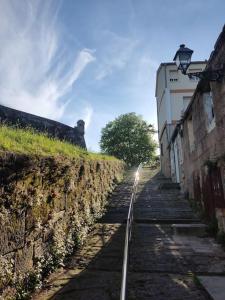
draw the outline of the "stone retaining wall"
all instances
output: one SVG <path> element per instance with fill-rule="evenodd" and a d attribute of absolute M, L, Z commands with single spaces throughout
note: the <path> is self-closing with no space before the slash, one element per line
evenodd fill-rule
<path fill-rule="evenodd" d="M 124 169 L 124 164 L 116 160 L 100 161 L 71 160 L 62 158 L 33 157 L 22 155 L 17 155 L 10 153 L 0 153 L 0 226 L 1 230 L 0 239 L 0 299 L 13 299 L 17 293 L 17 299 L 25 299 L 28 292 L 33 291 L 36 286 L 40 285 L 44 277 L 57 267 L 63 264 L 65 257 L 81 245 L 96 218 L 102 215 L 108 194 L 112 191 L 115 185 L 121 177 Z"/>
<path fill-rule="evenodd" d="M 85 124 L 83 120 L 79 120 L 74 128 L 59 122 L 38 116 L 24 112 L 0 105 L 0 123 L 5 123 L 10 125 L 22 127 L 23 128 L 30 127 L 40 132 L 46 133 L 48 136 L 56 138 L 67 141 L 71 143 L 79 146 L 86 149 L 86 145 L 84 137 L 85 129 Z"/>

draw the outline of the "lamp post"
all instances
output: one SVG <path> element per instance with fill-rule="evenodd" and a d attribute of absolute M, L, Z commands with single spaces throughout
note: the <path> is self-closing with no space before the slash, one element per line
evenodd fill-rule
<path fill-rule="evenodd" d="M 176 64 L 178 68 L 178 70 L 181 70 L 182 74 L 186 75 L 190 78 L 199 77 L 197 78 L 204 79 L 210 81 L 221 81 L 221 80 L 224 75 L 225 71 L 225 67 L 224 65 L 221 69 L 211 70 L 208 69 L 201 72 L 190 73 L 186 73 L 188 68 L 191 63 L 191 57 L 194 51 L 188 48 L 183 44 L 181 44 L 175 55 L 173 60 Z"/>

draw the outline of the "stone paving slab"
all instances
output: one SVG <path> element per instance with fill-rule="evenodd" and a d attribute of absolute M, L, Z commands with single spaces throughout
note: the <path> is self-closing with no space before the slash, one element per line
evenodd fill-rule
<path fill-rule="evenodd" d="M 134 227 L 133 238 L 134 241 L 131 245 L 131 270 L 135 272 L 158 272 L 181 273 L 185 274 L 189 272 L 215 274 L 213 273 L 221 274 L 225 274 L 225 253 L 219 245 L 211 238 L 203 238 L 192 236 L 181 236 L 173 235 L 173 228 L 169 225 L 159 225 L 139 224 Z"/>
<path fill-rule="evenodd" d="M 187 200 L 183 199 L 183 197 L 180 191 L 176 189 L 162 190 L 160 187 L 162 179 L 162 176 L 146 168 L 144 168 L 142 172 L 141 181 L 142 181 L 139 186 L 137 199 L 134 205 L 134 218 L 139 220 L 156 219 L 172 219 L 170 220 L 183 219 L 198 220 L 197 216 L 193 212 Z M 166 179 L 167 182 L 172 184 L 170 180 Z M 149 176 L 151 172 L 152 177 Z M 165 181 L 165 179 L 162 180 Z"/>
<path fill-rule="evenodd" d="M 125 181 L 117 187 L 111 196 L 108 202 L 108 204 L 105 215 L 98 221 L 101 223 L 125 223 L 127 218 L 128 211 L 130 202 L 130 198 L 132 193 L 132 189 L 134 178 L 134 171 L 137 169 L 131 169 L 127 174 Z"/>
<path fill-rule="evenodd" d="M 46 299 L 59 300 L 70 300 L 74 299 L 79 300 L 118 300 L 119 298 L 121 277 L 121 272 L 110 272 L 92 271 L 84 270 L 79 273 L 75 274 L 73 273 L 71 278 L 69 277 L 58 279 L 52 284 L 51 289 L 47 289 L 40 295 L 35 299 L 48 300 Z"/>
<path fill-rule="evenodd" d="M 154 273 L 150 274 L 146 273 L 135 273 L 129 274 L 128 289 L 128 300 L 191 300 L 211 300 L 208 295 L 201 287 L 197 287 L 194 281 L 193 276 L 189 275 L 183 275 L 166 273 L 162 274 Z"/>
<path fill-rule="evenodd" d="M 187 235 L 198 236 L 202 236 L 202 237 L 206 236 L 206 233 L 207 227 L 205 224 L 193 223 L 191 224 L 174 224 L 172 225 L 173 231 L 175 235 Z"/>
<path fill-rule="evenodd" d="M 203 286 L 211 296 L 214 300 L 224 300 L 225 298 L 225 276 L 198 276 L 198 278 Z"/>
<path fill-rule="evenodd" d="M 121 273 L 115 272 L 110 272 L 88 271 L 84 271 L 77 276 L 77 277 L 70 279 L 69 283 L 66 285 L 51 298 L 55 300 L 68 300 L 72 299 L 81 300 L 112 300 L 118 300 L 119 298 L 121 277 Z"/>
<path fill-rule="evenodd" d="M 211 299 L 209 295 L 196 281 L 194 274 L 223 274 L 225 270 L 225 254 L 219 245 L 214 242 L 211 238 L 186 235 L 179 236 L 175 235 L 172 226 L 172 221 L 176 224 L 181 223 L 199 223 L 198 217 L 194 214 L 189 205 L 188 201 L 184 199 L 180 191 L 171 189 L 160 189 L 162 177 L 157 174 L 149 178 L 150 170 L 144 169 L 137 199 L 134 206 L 134 217 L 137 221 L 134 226 L 132 239 L 129 280 L 129 295 L 128 299 L 174 300 Z M 163 180 L 169 187 L 169 180 Z M 154 224 L 150 223 L 154 220 Z"/>
<path fill-rule="evenodd" d="M 185 249 L 179 248 L 179 244 L 174 242 L 172 237 L 173 233 L 171 226 L 165 225 L 157 225 L 139 224 L 134 227 L 133 239 L 135 242 L 131 246 L 131 270 L 135 272 L 169 272 L 186 273 L 190 271 L 190 267 L 189 262 L 185 260 L 182 251 L 187 250 Z M 189 253 L 192 250 L 188 249 Z"/>
<path fill-rule="evenodd" d="M 123 248 L 125 229 L 125 225 L 121 224 L 96 224 L 94 229 L 90 234 L 86 243 L 76 254 L 72 256 L 70 261 L 67 265 L 65 269 L 60 269 L 49 277 L 48 282 L 45 286 L 45 289 L 33 296 L 32 300 L 62 299 L 60 300 L 75 299 L 93 299 L 97 300 L 106 299 L 118 299 L 118 291 L 120 290 L 120 286 L 122 270 Z"/>

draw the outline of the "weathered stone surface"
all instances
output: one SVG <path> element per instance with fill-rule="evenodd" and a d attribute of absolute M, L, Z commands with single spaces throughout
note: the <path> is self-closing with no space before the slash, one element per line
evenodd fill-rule
<path fill-rule="evenodd" d="M 24 274 L 29 271 L 32 270 L 33 266 L 33 244 L 31 243 L 27 244 L 22 249 L 18 249 L 15 255 L 15 272 L 18 273 Z"/>
<path fill-rule="evenodd" d="M 12 283 L 13 273 L 14 275 L 15 263 L 15 253 L 10 253 L 3 256 L 0 255 L 0 268 L 1 272 L 0 281 L 0 291 L 6 286 Z M 0 295 L 0 299 L 2 299 L 1 297 L 1 293 Z M 4 297 L 3 299 L 5 299 Z"/>
<path fill-rule="evenodd" d="M 34 243 L 34 254 L 33 252 L 34 259 L 39 259 L 44 256 L 44 255 L 47 250 L 46 251 L 47 246 L 43 241 L 41 238 L 37 240 Z"/>
<path fill-rule="evenodd" d="M 1 230 L 0 239 L 0 255 L 4 255 L 5 254 L 13 251 L 24 246 L 25 224 L 25 213 L 23 212 L 19 215 L 15 213 L 11 213 L 3 208 L 2 212 L 0 209 L 0 226 Z"/>
<path fill-rule="evenodd" d="M 0 152 L 0 224 L 1 228 L 0 241 L 0 256 L 2 255 L 4 266 L 0 268 L 0 279 L 3 273 L 3 267 L 12 263 L 14 267 L 11 276 L 15 282 L 22 281 L 33 272 L 38 276 L 44 272 L 46 274 L 63 262 L 67 254 L 71 254 L 73 250 L 82 244 L 95 220 L 101 216 L 104 210 L 108 194 L 112 191 L 117 181 L 123 176 L 124 164 L 118 161 L 72 160 L 64 158 L 33 157 Z M 9 260 L 8 253 L 11 255 Z"/>

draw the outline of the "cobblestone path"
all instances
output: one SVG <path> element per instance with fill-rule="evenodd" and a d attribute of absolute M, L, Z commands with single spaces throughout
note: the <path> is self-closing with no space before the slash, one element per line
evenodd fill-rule
<path fill-rule="evenodd" d="M 128 279 L 128 300 L 143 300 L 147 299 L 160 300 L 204 300 L 211 299 L 196 279 L 197 274 L 220 275 L 225 274 L 225 254 L 213 240 L 207 237 L 201 238 L 193 236 L 179 236 L 173 234 L 172 224 L 181 223 L 195 223 L 199 221 L 190 209 L 187 201 L 183 199 L 178 189 L 155 171 L 145 167 L 142 171 L 138 192 L 138 196 L 134 208 L 135 223 L 134 223 Z M 45 289 L 33 297 L 34 300 L 41 299 L 70 300 L 119 300 L 125 229 L 125 221 L 127 215 L 133 181 L 133 172 L 130 173 L 125 182 L 117 188 L 110 199 L 108 209 L 105 215 L 96 225 L 83 248 L 74 255 L 66 268 L 60 270 L 50 277 Z"/>

